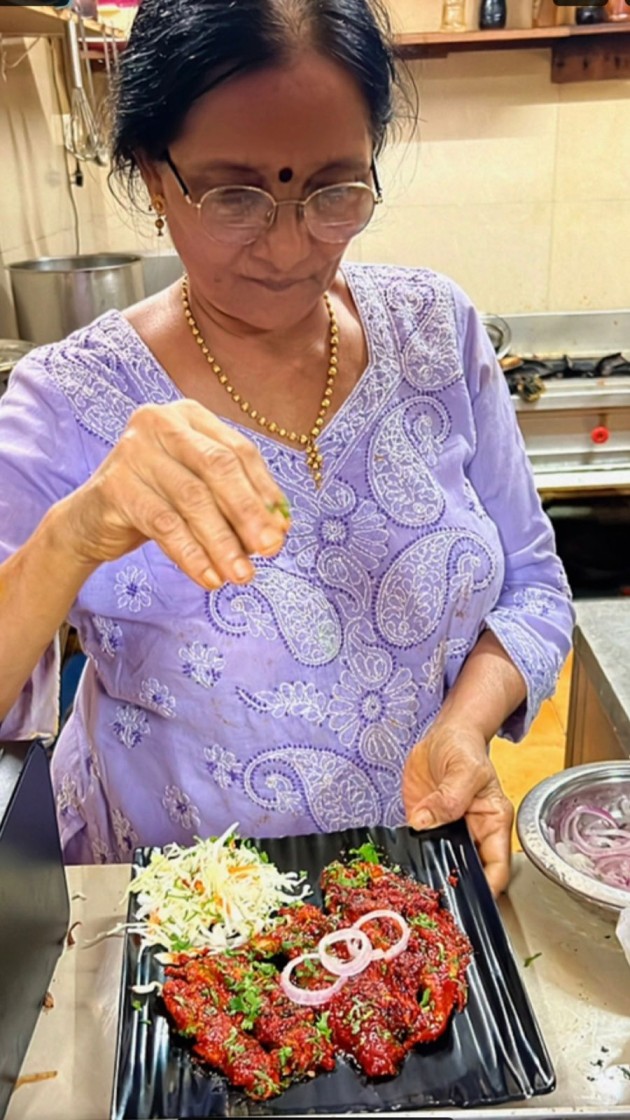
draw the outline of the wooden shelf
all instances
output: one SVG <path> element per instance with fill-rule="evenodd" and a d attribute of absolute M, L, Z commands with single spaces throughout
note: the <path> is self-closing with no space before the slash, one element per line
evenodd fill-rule
<path fill-rule="evenodd" d="M 563 40 L 582 40 L 585 48 L 589 39 L 595 43 L 614 42 L 614 38 L 630 32 L 630 21 L 614 24 L 610 23 L 590 25 L 566 25 L 544 28 L 494 31 L 476 31 L 456 33 L 401 33 L 396 36 L 397 53 L 406 58 L 439 57 L 458 51 L 471 51 L 505 49 L 523 49 L 541 46 L 553 46 Z"/>
<path fill-rule="evenodd" d="M 67 21 L 77 18 L 75 13 L 66 9 L 57 9 L 9 3 L 0 6 L 0 35 L 23 38 L 36 37 L 60 37 L 64 35 Z M 104 28 L 118 39 L 125 39 L 124 33 L 108 24 L 92 19 L 84 19 L 83 23 L 87 35 L 101 35 Z"/>

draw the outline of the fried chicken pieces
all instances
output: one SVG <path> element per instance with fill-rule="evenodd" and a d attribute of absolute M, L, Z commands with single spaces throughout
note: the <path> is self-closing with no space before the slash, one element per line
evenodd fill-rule
<path fill-rule="evenodd" d="M 471 958 L 470 942 L 441 903 L 439 893 L 395 870 L 359 856 L 346 862 L 332 862 L 322 873 L 323 910 L 305 902 L 281 909 L 271 930 L 252 938 L 243 948 L 216 955 L 181 953 L 167 969 L 161 998 L 177 1031 L 193 1040 L 193 1053 L 253 1099 L 266 1100 L 280 1093 L 292 1083 L 334 1069 L 337 1053 L 352 1059 L 369 1078 L 395 1077 L 407 1052 L 420 1043 L 434 1040 L 445 1030 L 453 1010 L 463 1010 L 467 997 L 466 971 Z M 315 951 L 324 934 L 346 927 L 375 910 L 392 910 L 403 916 L 412 931 L 406 948 L 392 961 L 372 960 L 360 974 L 348 978 L 337 994 L 319 1007 L 302 1006 L 289 999 L 280 985 L 280 974 L 288 960 Z M 375 949 L 391 947 L 400 937 L 399 924 L 391 919 L 378 917 L 361 925 Z M 334 979 L 315 959 L 297 965 L 292 980 L 303 988 L 322 989 Z"/>

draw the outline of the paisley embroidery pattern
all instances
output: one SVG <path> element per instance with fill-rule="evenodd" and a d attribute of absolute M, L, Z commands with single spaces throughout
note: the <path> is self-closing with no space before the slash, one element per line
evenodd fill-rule
<path fill-rule="evenodd" d="M 497 570 L 496 559 L 483 539 L 476 534 L 448 529 L 435 531 L 403 551 L 390 567 L 379 589 L 377 601 L 377 616 L 380 633 L 387 642 L 402 649 L 420 645 L 433 634 L 445 612 L 452 591 L 460 602 L 491 585 Z"/>
<path fill-rule="evenodd" d="M 271 640 L 280 637 L 297 662 L 311 666 L 328 664 L 338 655 L 341 644 L 341 626 L 336 611 L 321 589 L 300 577 L 284 571 L 266 562 L 260 562 L 254 586 L 245 590 L 226 587 L 206 598 L 209 618 L 219 630 L 235 633 L 247 633 Z"/>
<path fill-rule="evenodd" d="M 562 566 L 548 562 L 542 588 L 503 587 L 504 559 L 497 531 L 466 475 L 466 458 L 478 437 L 462 363 L 454 291 L 448 281 L 427 271 L 348 265 L 344 268 L 369 342 L 369 366 L 320 437 L 326 467 L 323 487 L 315 491 L 301 451 L 278 444 L 262 433 L 241 429 L 253 441 L 291 502 L 293 525 L 282 554 L 272 560 L 256 559 L 256 576 L 248 586 L 227 585 L 207 595 L 169 564 L 145 568 L 130 556 L 108 566 L 81 591 L 76 612 L 91 657 L 107 658 L 112 679 L 125 669 L 123 700 L 105 695 L 103 679 L 93 676 L 102 702 L 101 732 L 111 748 L 106 772 L 114 808 L 107 843 L 90 820 L 85 828 L 94 858 L 127 859 L 147 820 L 151 834 L 181 832 L 184 840 L 238 807 L 244 831 L 308 832 L 382 823 L 394 827 L 404 822 L 400 777 L 406 756 L 434 719 L 442 698 L 483 626 L 491 626 L 529 682 L 528 719 L 553 688 L 561 656 L 545 635 L 566 625 Z M 43 374 L 64 397 L 78 426 L 82 471 L 92 472 L 140 404 L 173 402 L 182 396 L 121 314 L 113 311 L 64 343 L 42 350 Z M 151 777 L 150 799 L 134 815 L 125 801 L 132 764 L 125 751 L 140 750 L 150 734 L 155 775 L 168 759 L 167 778 Z M 102 762 L 89 734 L 84 752 L 92 797 L 100 798 Z M 79 790 L 67 774 L 56 789 L 60 814 L 80 812 Z M 523 729 L 522 711 L 507 728 Z"/>
<path fill-rule="evenodd" d="M 360 767 L 324 749 L 294 746 L 261 753 L 246 769 L 244 777 L 245 791 L 254 802 L 262 807 L 279 812 L 296 812 L 302 808 L 304 801 L 317 829 L 324 831 L 376 824 L 380 815 L 379 801 L 371 783 Z"/>
<path fill-rule="evenodd" d="M 440 448 L 450 428 L 447 412 L 435 402 L 424 402 L 420 399 L 396 407 L 377 429 L 370 450 L 370 480 L 373 491 L 380 503 L 399 524 L 418 528 L 435 523 L 443 513 L 445 502 L 444 494 L 427 463 L 427 459 L 433 466 L 437 461 Z"/>

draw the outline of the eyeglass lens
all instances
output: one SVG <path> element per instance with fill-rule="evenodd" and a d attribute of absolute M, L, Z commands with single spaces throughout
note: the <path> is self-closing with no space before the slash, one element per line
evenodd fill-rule
<path fill-rule="evenodd" d="M 200 204 L 201 221 L 207 233 L 216 240 L 236 244 L 247 244 L 257 239 L 272 224 L 276 209 L 273 198 L 259 188 L 215 188 L 204 196 Z M 313 237 L 331 243 L 339 243 L 349 240 L 366 226 L 373 214 L 375 203 L 373 192 L 366 184 L 344 184 L 320 189 L 302 203 L 295 203 L 301 211 L 307 228 Z"/>

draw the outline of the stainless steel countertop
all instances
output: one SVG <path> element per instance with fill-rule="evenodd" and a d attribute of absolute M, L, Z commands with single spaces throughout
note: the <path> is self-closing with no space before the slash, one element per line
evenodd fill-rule
<path fill-rule="evenodd" d="M 528 1120 L 546 1117 L 595 1117 L 599 1120 L 630 1118 L 630 970 L 615 937 L 613 921 L 586 908 L 542 876 L 522 854 L 518 854 L 508 894 L 501 899 L 500 908 L 522 976 L 557 1072 L 557 1088 L 552 1094 L 510 1106 L 477 1110 L 401 1113 L 396 1115 L 450 1117 L 477 1120 L 508 1116 Z M 89 948 L 81 944 L 113 925 L 123 912 L 121 901 L 129 875 L 128 866 L 69 867 L 68 878 L 74 920 L 83 923 L 76 929 L 77 943 L 63 954 L 51 985 L 55 1006 L 42 1013 L 21 1074 L 56 1071 L 54 1079 L 23 1085 L 13 1094 L 5 1120 L 109 1120 L 122 948 L 121 938 L 109 939 Z M 539 951 L 542 955 L 525 969 L 523 961 Z"/>
<path fill-rule="evenodd" d="M 603 707 L 610 719 L 625 756 L 630 758 L 630 598 L 576 600 L 576 626 L 574 634 L 574 647 L 576 655 L 580 658 Z"/>

